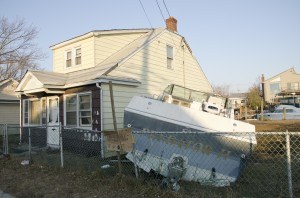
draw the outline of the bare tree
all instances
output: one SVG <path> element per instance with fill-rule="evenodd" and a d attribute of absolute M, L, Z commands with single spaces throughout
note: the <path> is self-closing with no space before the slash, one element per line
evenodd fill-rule
<path fill-rule="evenodd" d="M 34 42 L 38 33 L 37 28 L 31 25 L 26 25 L 25 19 L 16 19 L 10 23 L 7 18 L 3 17 L 0 20 L 0 80 L 9 78 L 13 78 L 19 81 L 28 69 L 41 69 L 38 65 L 38 61 L 46 57 L 37 47 L 37 46 Z"/>
<path fill-rule="evenodd" d="M 230 86 L 228 85 L 213 85 L 214 94 L 215 93 L 216 93 L 224 97 L 229 97 L 230 93 L 229 92 Z"/>

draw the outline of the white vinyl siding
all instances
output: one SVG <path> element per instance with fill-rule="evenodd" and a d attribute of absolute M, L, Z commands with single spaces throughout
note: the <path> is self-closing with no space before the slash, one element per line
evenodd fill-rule
<path fill-rule="evenodd" d="M 157 40 L 146 46 L 120 66 L 110 73 L 111 76 L 125 76 L 139 81 L 143 84 L 136 90 L 140 94 L 146 94 L 149 96 L 157 95 L 161 94 L 165 87 L 172 83 L 187 87 L 188 88 L 201 91 L 212 92 L 212 88 L 196 59 L 195 59 L 186 46 L 183 49 L 181 40 L 182 38 L 172 33 L 172 37 L 169 33 L 163 33 Z M 173 65 L 174 63 L 173 70 L 168 69 L 166 66 L 166 45 L 171 42 L 173 46 L 173 58 L 174 56 Z"/>
<path fill-rule="evenodd" d="M 133 96 L 136 95 L 136 87 L 121 85 L 117 85 L 113 84 L 113 90 L 115 110 L 116 115 L 117 127 L 119 129 L 125 127 L 123 126 L 124 110 L 125 108 L 130 101 Z M 103 96 L 102 101 L 103 110 L 102 108 L 103 114 L 103 129 L 106 130 L 110 130 L 114 129 L 113 124 L 110 95 L 109 87 L 108 84 L 101 84 Z"/>
<path fill-rule="evenodd" d="M 133 33 L 131 34 L 125 34 L 107 35 L 103 35 L 96 37 L 95 38 L 95 64 L 99 64 L 100 63 L 121 49 L 129 44 L 142 35 L 142 33 Z"/>
<path fill-rule="evenodd" d="M 61 47 L 53 50 L 53 72 L 63 73 L 67 73 L 85 69 L 90 68 L 95 66 L 94 57 L 94 39 L 95 38 L 91 37 L 90 38 L 84 39 L 80 41 Z M 66 62 L 65 62 L 67 57 L 66 54 L 67 51 L 72 51 L 72 66 L 68 67 L 66 66 Z M 77 57 L 79 57 L 79 53 L 81 58 L 77 58 L 77 63 L 81 62 L 79 63 L 81 64 L 76 64 L 76 50 L 77 50 L 80 49 L 80 51 L 77 51 Z"/>
<path fill-rule="evenodd" d="M 20 107 L 19 103 L 15 104 L 10 103 L 12 104 L 2 103 L 4 104 L 0 104 L 0 124 L 15 124 L 19 125 L 20 123 Z"/>

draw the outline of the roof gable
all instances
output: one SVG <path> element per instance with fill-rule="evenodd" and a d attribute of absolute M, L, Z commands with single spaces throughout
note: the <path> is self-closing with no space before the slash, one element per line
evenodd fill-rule
<path fill-rule="evenodd" d="M 15 89 L 19 83 L 15 80 L 13 78 L 9 78 L 9 79 L 4 80 L 0 82 L 0 100 L 18 100 L 17 95 L 14 90 L 16 90 Z"/>
<path fill-rule="evenodd" d="M 280 76 L 281 76 L 288 73 L 292 73 L 296 75 L 300 75 L 300 74 L 296 73 L 295 68 L 293 67 L 291 68 L 290 68 L 274 76 L 269 78 L 266 80 L 264 81 L 266 82 L 270 82 L 268 81 L 272 82 L 276 82 L 280 81 Z"/>
<path fill-rule="evenodd" d="M 17 92 L 22 90 L 23 91 L 29 90 L 42 88 L 43 86 L 43 84 L 35 77 L 33 72 L 29 71 L 27 71 L 27 72 L 16 89 L 16 93 Z"/>

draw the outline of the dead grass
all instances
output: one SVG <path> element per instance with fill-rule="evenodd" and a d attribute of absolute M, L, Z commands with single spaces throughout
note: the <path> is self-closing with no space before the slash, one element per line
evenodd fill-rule
<path fill-rule="evenodd" d="M 101 169 L 86 172 L 84 169 L 70 169 L 66 168 L 62 169 L 57 166 L 46 166 L 39 162 L 36 162 L 29 166 L 22 166 L 21 162 L 25 157 L 11 156 L 11 159 L 0 158 L 0 189 L 17 197 L 239 197 L 241 196 L 254 197 L 267 195 L 273 197 L 280 197 L 287 196 L 286 187 L 286 163 L 280 155 L 272 156 L 270 148 L 275 147 L 281 149 L 284 142 L 284 138 L 275 139 L 263 139 L 258 140 L 258 146 L 256 151 L 260 154 L 258 160 L 249 162 L 244 171 L 239 179 L 233 186 L 221 188 L 202 186 L 198 183 L 190 182 L 180 182 L 181 190 L 177 193 L 173 192 L 168 189 L 159 189 L 159 182 L 147 177 L 136 180 L 134 176 L 115 175 L 115 176 L 108 175 Z M 300 121 L 292 120 L 284 121 L 251 121 L 249 122 L 256 125 L 256 131 L 300 131 Z M 293 176 L 298 182 L 299 176 L 300 168 L 299 163 L 294 167 Z M 295 181 L 294 191 L 296 197 L 300 195 L 300 183 Z M 263 153 L 272 158 L 270 163 L 265 163 L 268 158 L 264 157 Z M 259 147 L 259 144 L 266 144 L 266 140 L 270 147 Z"/>
<path fill-rule="evenodd" d="M 291 132 L 300 132 L 300 120 L 268 120 L 264 121 L 252 120 L 248 123 L 254 124 L 256 128 L 256 131 L 261 132 L 284 132 L 287 130 Z"/>

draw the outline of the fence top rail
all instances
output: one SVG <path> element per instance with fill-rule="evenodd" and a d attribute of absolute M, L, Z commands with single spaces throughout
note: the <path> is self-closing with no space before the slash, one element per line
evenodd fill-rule
<path fill-rule="evenodd" d="M 137 134 L 154 134 L 152 133 L 160 134 L 164 134 L 168 133 L 173 134 L 204 134 L 225 135 L 235 135 L 239 134 L 250 135 L 288 135 L 286 134 L 293 135 L 299 135 L 300 137 L 300 131 L 295 132 L 291 132 L 287 130 L 278 132 L 279 131 L 268 131 L 244 132 L 237 132 L 239 131 L 231 132 L 221 132 L 223 131 L 217 132 L 193 131 L 189 130 L 177 131 L 157 131 L 145 130 L 133 129 L 132 127 L 132 133 Z M 7 126 L 9 128 L 40 128 L 44 129 L 50 127 L 62 127 L 63 129 L 72 130 L 78 130 L 86 132 L 102 133 L 105 131 L 101 131 L 86 129 L 80 128 L 67 126 L 57 125 L 51 125 L 27 126 L 10 125 L 6 124 L 0 124 L 0 128 L 3 127 Z"/>
<path fill-rule="evenodd" d="M 300 132 L 291 132 L 287 131 L 283 132 L 210 132 L 192 131 L 146 131 L 136 130 L 132 130 L 133 133 L 140 134 L 154 134 L 152 133 L 160 134 L 164 134 L 168 133 L 173 134 L 212 134 L 219 135 L 217 134 L 228 135 L 234 135 L 238 134 L 251 135 L 249 134 L 258 135 L 284 135 L 288 134 L 293 135 L 300 135 Z"/>
<path fill-rule="evenodd" d="M 284 132 L 255 132 L 255 134 L 260 135 L 288 135 L 286 134 L 293 135 L 300 135 L 300 132 L 291 132 L 288 131 Z"/>
<path fill-rule="evenodd" d="M 72 130 L 79 130 L 89 132 L 101 133 L 104 131 L 91 130 L 89 129 L 77 128 L 65 126 L 63 126 L 63 129 Z"/>

